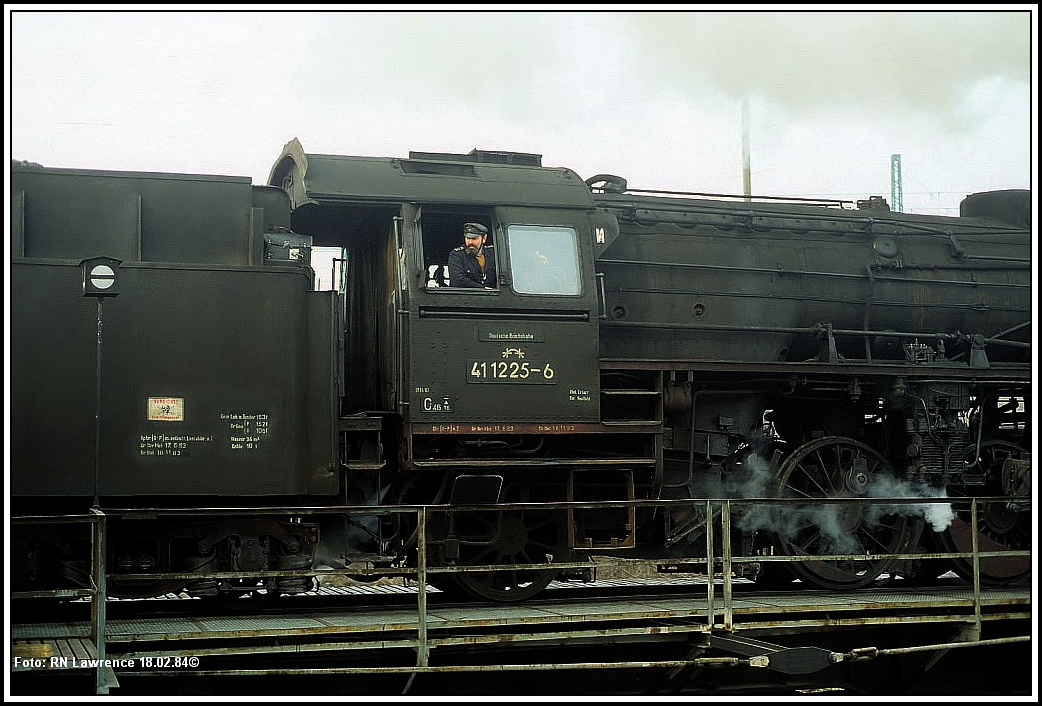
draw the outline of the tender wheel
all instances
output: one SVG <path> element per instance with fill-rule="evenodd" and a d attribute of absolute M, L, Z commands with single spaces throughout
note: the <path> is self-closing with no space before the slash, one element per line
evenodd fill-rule
<path fill-rule="evenodd" d="M 871 555 L 897 553 L 904 550 L 910 541 L 912 523 L 908 517 L 883 513 L 878 507 L 861 503 L 844 504 L 810 503 L 806 505 L 778 507 L 776 530 L 781 549 L 786 555 L 803 558 L 831 554 L 861 554 L 865 559 L 825 561 L 805 560 L 789 564 L 793 573 L 806 582 L 827 589 L 856 589 L 869 585 L 895 565 L 896 559 L 875 558 Z M 778 471 L 778 497 L 808 499 L 870 497 L 874 485 L 877 489 L 894 475 L 884 458 L 869 445 L 844 437 L 825 437 L 805 444 L 794 451 Z M 887 494 L 877 490 L 875 494 L 882 497 Z"/>
<path fill-rule="evenodd" d="M 973 494 L 992 496 L 1011 496 L 1009 502 L 994 502 L 978 505 L 977 511 L 978 533 L 978 550 L 982 552 L 1010 550 L 1031 550 L 1031 510 L 1018 508 L 1015 497 L 1026 489 L 1022 479 L 1010 477 L 1013 472 L 1005 464 L 1007 459 L 1021 460 L 1028 454 L 1020 447 L 1007 442 L 994 441 L 982 443 L 979 456 L 974 448 L 964 458 L 969 464 L 966 473 L 983 474 L 987 480 L 979 492 L 970 493 L 965 486 L 948 488 L 948 497 L 967 497 Z M 1006 558 L 996 557 L 980 558 L 979 565 L 981 582 L 990 585 L 1004 585 L 1017 582 L 1027 577 L 1031 569 L 1031 556 Z M 946 530 L 934 537 L 943 552 L 971 552 L 973 547 L 971 510 L 968 506 L 955 507 L 956 517 Z M 947 560 L 952 570 L 964 579 L 973 581 L 973 557 L 960 557 Z"/>
<path fill-rule="evenodd" d="M 457 566 L 507 566 L 525 564 L 546 564 L 563 559 L 567 552 L 563 513 L 535 508 L 519 510 L 460 513 L 454 517 L 451 537 L 459 541 Z M 555 569 L 505 569 L 486 572 L 461 572 L 452 574 L 451 580 L 468 594 L 484 600 L 511 602 L 527 600 L 542 591 L 558 575 Z M 527 486 L 518 481 L 506 487 L 503 493 L 503 502 L 539 502 Z"/>

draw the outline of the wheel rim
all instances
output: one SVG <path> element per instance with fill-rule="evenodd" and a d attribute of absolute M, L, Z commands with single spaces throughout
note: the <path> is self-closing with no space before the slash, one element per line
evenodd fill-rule
<path fill-rule="evenodd" d="M 978 550 L 982 552 L 1010 550 L 1029 550 L 1031 546 L 1031 512 L 1026 510 L 1019 511 L 1002 502 L 977 504 Z M 1008 479 L 1003 477 L 1003 465 L 1007 458 L 1021 459 L 1026 452 L 1017 445 L 1006 442 L 994 441 L 982 443 L 979 456 L 973 448 L 963 458 L 969 465 L 967 471 L 984 475 L 986 480 L 982 490 L 979 494 L 997 496 L 1007 495 Z M 988 557 L 979 559 L 980 580 L 993 585 L 1002 585 L 1018 581 L 1031 573 L 1030 556 L 1006 558 Z M 961 504 L 956 508 L 955 519 L 936 539 L 944 552 L 971 552 L 973 548 L 972 519 L 970 506 Z M 973 580 L 973 557 L 958 557 L 947 559 L 951 569 L 966 580 Z M 966 493 L 966 487 L 948 487 L 949 498 L 969 497 L 975 493 Z"/>
<path fill-rule="evenodd" d="M 778 507 L 776 532 L 783 554 L 804 559 L 790 564 L 792 571 L 803 580 L 825 589 L 854 589 L 868 585 L 892 568 L 897 561 L 892 558 L 874 558 L 873 555 L 898 553 L 906 547 L 911 536 L 912 521 L 906 516 L 885 513 L 880 506 L 861 504 L 810 503 L 806 505 Z M 885 459 L 871 447 L 855 440 L 841 437 L 824 437 L 801 446 L 783 464 L 778 475 L 778 497 L 812 500 L 830 498 L 868 498 L 872 486 L 894 475 Z M 807 560 L 808 556 L 837 554 L 863 555 L 865 559 L 820 561 Z"/>

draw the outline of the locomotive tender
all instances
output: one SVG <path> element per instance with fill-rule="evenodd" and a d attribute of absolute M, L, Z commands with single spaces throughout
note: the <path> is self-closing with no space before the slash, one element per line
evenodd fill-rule
<path fill-rule="evenodd" d="M 950 569 L 970 578 L 970 556 L 913 560 L 889 554 L 1030 549 L 1031 269 L 1030 192 L 1015 190 L 969 195 L 958 218 L 892 213 L 878 197 L 850 205 L 629 190 L 619 177 L 543 167 L 539 155 L 485 151 L 378 158 L 309 154 L 293 139 L 278 158 L 264 187 L 241 177 L 55 169 L 19 161 L 11 168 L 11 504 L 15 517 L 83 513 L 97 497 L 108 516 L 109 595 L 296 593 L 309 589 L 311 580 L 268 572 L 415 565 L 421 545 L 429 566 L 521 566 L 522 571 L 462 571 L 438 584 L 490 600 L 523 600 L 567 573 L 551 566 L 600 554 L 695 562 L 722 536 L 706 498 L 796 498 L 805 503 L 735 505 L 729 536 L 734 556 L 849 556 L 845 559 L 735 564 L 752 579 L 801 580 L 812 586 L 856 590 L 886 573 L 927 581 Z M 90 542 L 56 524 L 17 525 L 9 539 L 15 588 L 86 583 Z M 498 259 L 499 284 L 484 291 L 449 287 L 446 262 L 470 220 L 486 224 Z M 414 515 L 277 511 L 281 508 L 435 506 L 421 543 Z M 980 559 L 981 580 L 999 584 L 1027 579 L 1031 559 L 1022 555 Z M 101 257 L 115 266 L 119 296 L 85 297 L 85 264 Z M 335 248 L 334 287 L 318 289 L 311 253 Z M 946 498 L 953 504 L 882 502 L 886 499 Z M 256 572 L 254 579 L 211 577 L 216 572 Z M 974 523 L 967 497 L 985 497 Z M 192 508 L 226 508 L 221 514 L 191 514 Z M 568 509 L 541 510 L 539 503 L 564 502 Z"/>

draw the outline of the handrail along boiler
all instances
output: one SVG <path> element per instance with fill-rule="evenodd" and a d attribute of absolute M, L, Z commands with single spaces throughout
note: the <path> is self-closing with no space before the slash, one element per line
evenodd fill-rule
<path fill-rule="evenodd" d="M 424 538 L 429 566 L 520 567 L 436 575 L 440 587 L 493 601 L 524 600 L 571 573 L 552 566 L 597 555 L 662 558 L 679 566 L 703 556 L 719 511 L 707 511 L 703 498 L 785 498 L 785 503 L 735 506 L 730 550 L 737 556 L 789 555 L 811 561 L 736 563 L 749 578 L 849 590 L 869 585 L 883 574 L 928 581 L 951 569 L 970 578 L 972 559 L 917 560 L 890 555 L 1030 549 L 1030 192 L 1014 190 L 969 195 L 958 218 L 894 213 L 878 198 L 850 204 L 640 192 L 610 174 L 584 180 L 569 169 L 543 167 L 540 155 L 487 151 L 380 158 L 309 154 L 293 139 L 275 161 L 267 186 L 241 177 L 59 169 L 12 163 L 11 370 L 11 494 L 16 516 L 84 511 L 96 493 L 108 509 L 110 595 L 155 595 L 174 590 L 227 598 L 308 591 L 322 566 L 398 567 L 416 564 L 418 531 L 410 516 L 259 512 L 258 508 L 419 504 L 470 510 L 433 512 Z M 85 583 L 89 544 L 50 525 L 18 525 L 10 541 L 15 587 Z M 488 226 L 500 276 L 496 289 L 449 287 L 446 262 L 467 221 Z M 105 301 L 105 353 L 95 386 L 96 309 L 81 292 L 80 262 L 102 255 L 119 263 L 120 295 Z M 980 559 L 981 580 L 998 585 L 1027 579 L 1030 559 L 1016 555 Z M 318 289 L 311 257 L 319 248 L 336 250 L 334 287 Z M 221 515 L 166 513 L 166 509 L 227 508 Z M 965 497 L 987 497 L 973 525 Z M 896 498 L 952 498 L 946 503 L 884 502 Z M 573 501 L 565 513 L 540 509 L 553 501 Z M 656 508 L 620 500 L 678 500 Z"/>

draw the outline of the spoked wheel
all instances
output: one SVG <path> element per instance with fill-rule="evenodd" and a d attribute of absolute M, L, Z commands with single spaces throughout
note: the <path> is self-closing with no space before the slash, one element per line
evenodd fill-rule
<path fill-rule="evenodd" d="M 896 559 L 874 558 L 872 555 L 897 553 L 906 548 L 911 538 L 911 522 L 908 517 L 883 513 L 879 507 L 857 502 L 846 504 L 811 502 L 807 504 L 780 506 L 777 511 L 778 540 L 784 554 L 804 559 L 789 565 L 793 572 L 804 581 L 822 588 L 838 590 L 855 589 L 869 585 L 895 565 Z M 868 498 L 872 484 L 892 478 L 893 474 L 885 459 L 871 447 L 853 439 L 842 437 L 826 437 L 809 442 L 796 449 L 779 470 L 778 497 L 812 500 L 826 498 Z M 807 557 L 838 554 L 861 555 L 864 559 L 816 561 Z"/>
<path fill-rule="evenodd" d="M 1022 460 L 1028 454 L 1017 445 L 1001 441 L 983 442 L 979 456 L 974 448 L 964 457 L 968 464 L 967 473 L 984 475 L 985 483 L 978 495 L 997 496 L 1009 496 L 1009 500 L 985 503 L 977 505 L 978 551 L 1030 550 L 1032 530 L 1030 510 L 1017 504 L 1018 495 L 1030 496 L 1030 490 L 1025 479 L 1017 475 L 1016 467 L 1006 463 L 1007 459 Z M 1024 579 L 1030 574 L 1031 556 L 1010 557 L 986 557 L 979 560 L 980 582 L 991 585 L 1005 585 Z M 935 538 L 943 552 L 972 552 L 973 540 L 971 509 L 967 504 L 955 508 L 955 520 Z M 952 570 L 967 581 L 973 579 L 973 557 L 958 557 L 947 560 Z M 966 497 L 971 494 L 963 487 L 948 487 L 949 498 Z"/>
<path fill-rule="evenodd" d="M 459 543 L 458 566 L 501 566 L 508 567 L 526 564 L 546 565 L 554 561 L 562 561 L 567 553 L 565 525 L 563 512 L 535 508 L 519 510 L 495 510 L 458 513 L 452 520 L 452 535 Z M 527 600 L 540 592 L 557 576 L 556 569 L 507 568 L 488 572 L 458 572 L 451 575 L 451 580 L 468 594 L 483 600 L 513 602 Z M 522 480 L 504 487 L 502 498 L 504 502 L 538 502 L 531 489 Z"/>

